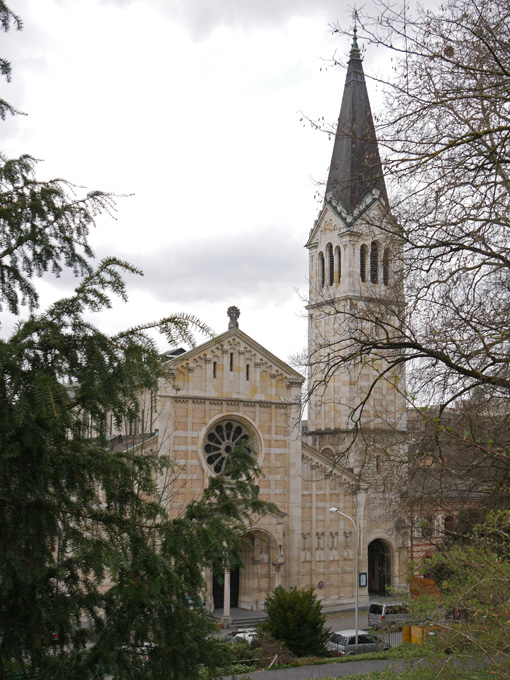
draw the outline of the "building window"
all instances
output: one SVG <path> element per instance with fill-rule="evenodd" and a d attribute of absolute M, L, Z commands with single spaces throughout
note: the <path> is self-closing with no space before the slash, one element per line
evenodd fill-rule
<path fill-rule="evenodd" d="M 370 257 L 370 282 L 374 284 L 378 284 L 378 253 L 379 247 L 377 242 L 373 241 L 371 244 Z"/>
<path fill-rule="evenodd" d="M 329 271 L 328 274 L 328 282 L 331 287 L 334 283 L 334 257 L 332 243 L 328 243 L 326 247 L 328 266 Z"/>
<path fill-rule="evenodd" d="M 384 251 L 382 267 L 383 283 L 383 285 L 388 285 L 389 283 L 389 251 L 390 250 L 386 249 Z"/>
<path fill-rule="evenodd" d="M 246 380 L 249 380 L 250 378 L 250 365 L 248 364 L 246 364 Z"/>
<path fill-rule="evenodd" d="M 429 516 L 422 520 L 422 534 L 425 539 L 430 540 L 432 537 L 432 518 Z"/>
<path fill-rule="evenodd" d="M 213 378 L 215 379 L 217 376 L 217 363 L 215 360 L 213 363 Z"/>
<path fill-rule="evenodd" d="M 341 279 L 342 270 L 341 263 L 341 249 L 338 245 L 335 250 L 336 254 L 336 266 L 338 274 L 338 275 L 337 279 L 339 283 Z"/>
<path fill-rule="evenodd" d="M 229 455 L 237 444 L 243 441 L 247 442 L 250 437 L 248 431 L 238 422 L 226 420 L 218 423 L 209 431 L 205 439 L 204 452 L 204 456 L 207 464 L 211 471 L 216 474 L 220 474 L 224 469 Z"/>
<path fill-rule="evenodd" d="M 232 351 L 230 354 L 230 371 L 233 371 L 234 363 L 234 354 Z"/>
<path fill-rule="evenodd" d="M 446 534 L 450 534 L 454 533 L 456 520 L 454 516 L 446 516 L 444 520 L 444 533 Z"/>
<path fill-rule="evenodd" d="M 320 252 L 319 255 L 319 279 L 320 287 L 323 288 L 325 284 L 325 267 L 324 256 L 322 252 Z"/>
<path fill-rule="evenodd" d="M 360 249 L 360 278 L 361 282 L 366 282 L 366 273 L 367 251 L 367 245 L 362 245 Z"/>
<path fill-rule="evenodd" d="M 443 516 L 439 515 L 435 518 L 434 527 L 434 531 L 435 537 L 439 537 L 442 535 L 443 531 L 443 524 L 442 517 Z"/>

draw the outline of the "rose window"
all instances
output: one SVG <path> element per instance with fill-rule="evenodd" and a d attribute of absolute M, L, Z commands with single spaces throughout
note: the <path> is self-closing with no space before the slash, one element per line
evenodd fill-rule
<path fill-rule="evenodd" d="M 237 444 L 243 441 L 247 441 L 250 436 L 248 432 L 240 423 L 231 421 L 222 421 L 214 426 L 207 435 L 204 450 L 206 462 L 210 469 L 216 474 L 221 473 L 224 469 L 229 455 Z"/>

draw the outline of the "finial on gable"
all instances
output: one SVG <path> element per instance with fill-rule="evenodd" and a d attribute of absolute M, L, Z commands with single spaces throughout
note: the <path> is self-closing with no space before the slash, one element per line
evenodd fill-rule
<path fill-rule="evenodd" d="M 239 328 L 238 319 L 240 315 L 240 311 L 238 307 L 234 306 L 228 307 L 227 313 L 229 320 L 228 331 L 235 328 Z"/>

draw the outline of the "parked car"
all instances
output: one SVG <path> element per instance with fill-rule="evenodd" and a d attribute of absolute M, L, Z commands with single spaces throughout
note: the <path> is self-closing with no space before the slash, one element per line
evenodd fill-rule
<path fill-rule="evenodd" d="M 247 642 L 249 645 L 253 644 L 256 637 L 256 629 L 246 629 L 248 630 L 239 631 L 232 636 L 232 644 L 243 641 Z"/>
<path fill-rule="evenodd" d="M 139 645 L 122 645 L 120 649 L 124 652 L 128 654 L 132 658 L 138 658 L 141 662 L 144 666 L 149 660 L 151 653 L 155 650 L 156 646 L 154 643 L 150 643 L 146 642 Z"/>
<path fill-rule="evenodd" d="M 358 630 L 358 646 L 356 651 L 356 630 L 342 630 L 332 633 L 329 638 L 327 645 L 328 650 L 337 652 L 342 655 L 362 654 L 366 653 L 377 652 L 388 648 L 382 641 L 372 634 L 366 631 Z"/>
<path fill-rule="evenodd" d="M 392 603 L 374 603 L 370 605 L 368 615 L 368 626 L 371 628 L 381 628 L 391 626 L 396 628 L 400 628 L 408 623 L 411 617 L 409 609 L 405 605 Z"/>

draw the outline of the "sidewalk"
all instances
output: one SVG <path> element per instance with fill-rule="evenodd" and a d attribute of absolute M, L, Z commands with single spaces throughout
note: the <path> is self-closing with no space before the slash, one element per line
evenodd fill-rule
<path fill-rule="evenodd" d="M 297 667 L 277 670 L 247 672 L 236 675 L 223 676 L 222 680 L 317 680 L 327 678 L 347 677 L 351 675 L 375 672 L 373 671 L 390 667 L 397 673 L 403 671 L 409 662 L 389 660 L 360 660 L 341 663 L 336 662 L 322 665 Z"/>

